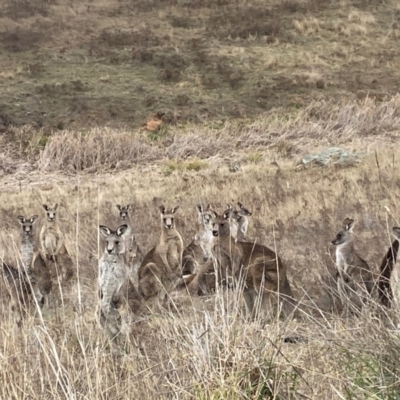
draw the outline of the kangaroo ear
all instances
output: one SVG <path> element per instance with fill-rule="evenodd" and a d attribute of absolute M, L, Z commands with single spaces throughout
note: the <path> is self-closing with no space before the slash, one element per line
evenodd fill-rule
<path fill-rule="evenodd" d="M 116 233 L 118 235 L 116 236 L 121 236 L 125 233 L 128 228 L 129 227 L 125 224 L 120 226 L 119 226 Z"/>
<path fill-rule="evenodd" d="M 126 210 L 130 210 L 131 208 L 131 204 L 129 204 L 126 206 Z"/>
<path fill-rule="evenodd" d="M 22 216 L 17 216 L 17 220 L 22 224 L 25 222 L 25 218 Z"/>
<path fill-rule="evenodd" d="M 57 202 L 54 206 L 54 211 L 56 211 L 58 207 L 58 203 Z"/>
<path fill-rule="evenodd" d="M 175 214 L 176 212 L 180 207 L 179 205 L 174 207 L 173 207 L 171 211 L 172 214 Z"/>
<path fill-rule="evenodd" d="M 117 210 L 121 210 L 121 205 L 117 204 L 116 207 L 119 209 Z"/>
<path fill-rule="evenodd" d="M 108 227 L 101 225 L 99 227 L 100 231 L 104 237 L 109 237 L 107 236 L 111 235 L 111 231 Z"/>
<path fill-rule="evenodd" d="M 38 215 L 35 215 L 30 218 L 30 222 L 33 224 L 37 221 L 38 217 Z"/>
<path fill-rule="evenodd" d="M 203 213 L 203 209 L 202 205 L 198 204 L 197 206 L 196 204 L 196 208 L 199 213 Z"/>
<path fill-rule="evenodd" d="M 400 227 L 393 227 L 393 231 L 394 235 L 396 238 L 396 239 L 400 241 Z"/>
<path fill-rule="evenodd" d="M 43 209 L 44 207 L 45 211 L 48 211 L 48 207 L 49 209 L 48 205 L 44 204 L 43 205 Z"/>
<path fill-rule="evenodd" d="M 239 202 L 237 202 L 238 207 L 241 209 L 243 208 L 243 204 Z"/>
<path fill-rule="evenodd" d="M 211 210 L 211 205 L 212 204 L 208 203 L 206 209 L 207 211 Z"/>
<path fill-rule="evenodd" d="M 343 226 L 345 230 L 350 231 L 352 231 L 353 228 L 355 223 L 355 220 L 350 218 L 346 218 L 343 222 Z"/>
<path fill-rule="evenodd" d="M 165 214 L 165 206 L 161 205 L 160 204 L 159 209 L 161 213 L 161 214 Z"/>

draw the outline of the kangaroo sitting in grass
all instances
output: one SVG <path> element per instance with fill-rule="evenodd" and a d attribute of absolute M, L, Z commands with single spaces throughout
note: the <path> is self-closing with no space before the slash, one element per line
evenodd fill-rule
<path fill-rule="evenodd" d="M 158 243 L 145 257 L 139 269 L 138 275 L 139 279 L 139 293 L 147 300 L 153 299 L 154 301 L 158 300 L 160 306 L 164 305 L 168 295 L 178 284 L 182 275 L 182 265 L 183 243 L 182 237 L 176 228 L 175 219 L 175 214 L 178 209 L 178 206 L 171 209 L 168 213 L 164 206 L 160 206 L 161 228 L 161 235 Z"/>
<path fill-rule="evenodd" d="M 60 278 L 64 281 L 68 281 L 72 279 L 75 274 L 75 270 L 72 259 L 70 256 L 65 244 L 65 238 L 64 234 L 60 228 L 57 216 L 58 203 L 56 203 L 53 208 L 43 203 L 46 216 L 45 221 L 40 232 L 40 242 L 42 253 L 45 255 L 49 269 L 53 276 L 53 278 Z"/>
<path fill-rule="evenodd" d="M 199 228 L 195 235 L 194 239 L 192 241 L 183 251 L 183 275 L 190 274 L 196 274 L 199 270 L 201 265 L 210 260 L 212 256 L 212 244 L 213 240 L 212 227 L 212 221 L 214 214 L 209 203 L 205 209 L 204 209 L 202 205 L 197 205 L 196 209 L 198 213 L 198 218 Z"/>
<path fill-rule="evenodd" d="M 125 263 L 125 241 L 123 236 L 129 226 L 124 224 L 118 227 L 116 232 L 105 226 L 100 225 L 100 231 L 105 238 L 106 242 L 105 250 L 99 262 L 100 278 L 99 276 L 100 312 L 100 324 L 105 327 L 109 338 L 117 343 L 121 328 L 121 317 L 118 310 L 123 302 L 126 302 L 133 313 L 139 313 L 142 307 L 141 299 L 129 278 L 129 269 Z"/>
<path fill-rule="evenodd" d="M 36 214 L 29 219 L 26 219 L 22 216 L 18 216 L 17 218 L 21 225 L 21 250 L 23 267 L 33 293 L 39 306 L 42 306 L 48 303 L 48 296 L 52 288 L 51 275 L 46 263 L 39 251 L 39 245 L 34 234 L 34 225 L 39 217 Z"/>
<path fill-rule="evenodd" d="M 332 242 L 336 247 L 337 287 L 342 306 L 355 310 L 360 310 L 372 292 L 374 284 L 373 276 L 370 268 L 366 261 L 361 258 L 354 249 L 354 235 L 353 231 L 355 220 L 347 218 L 343 221 L 343 227 Z"/>
<path fill-rule="evenodd" d="M 217 215 L 213 222 L 213 232 L 215 239 L 213 250 L 214 257 L 217 261 L 217 265 L 216 270 L 218 274 L 218 282 L 226 281 L 230 285 L 236 286 L 243 283 L 243 292 L 247 309 L 254 319 L 256 312 L 256 297 L 261 296 L 261 310 L 266 311 L 271 299 L 271 294 L 277 294 L 285 313 L 291 313 L 297 303 L 293 297 L 290 285 L 287 276 L 287 271 L 285 266 L 277 255 L 271 250 L 265 246 L 255 243 L 237 242 L 232 238 L 231 233 L 230 221 L 232 216 L 224 213 L 221 217 Z M 205 273 L 205 269 L 199 273 L 198 279 L 200 288 L 204 287 L 201 276 Z"/>

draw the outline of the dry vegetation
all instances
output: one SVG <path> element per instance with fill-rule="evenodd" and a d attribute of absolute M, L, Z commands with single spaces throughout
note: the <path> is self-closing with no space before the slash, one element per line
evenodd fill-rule
<path fill-rule="evenodd" d="M 129 151 L 111 138 L 127 140 L 129 133 L 98 129 L 84 133 L 62 132 L 51 138 L 28 174 L 16 173 L 3 177 L 1 248 L 7 261 L 15 262 L 18 245 L 16 215 L 40 213 L 42 202 L 57 201 L 60 205 L 59 216 L 67 231 L 67 243 L 79 265 L 79 281 L 64 296 L 64 306 L 43 311 L 43 316 L 29 317 L 22 331 L 12 324 L 7 308 L 3 309 L 1 374 L 5 383 L 0 397 L 17 398 L 25 396 L 51 398 L 168 398 L 231 399 L 364 398 L 397 399 L 399 391 L 397 365 L 400 341 L 387 319 L 367 313 L 360 318 L 320 317 L 310 315 L 296 321 L 282 322 L 271 316 L 269 322 L 245 323 L 237 293 L 223 291 L 210 298 L 190 298 L 184 294 L 174 295 L 177 312 L 163 315 L 151 315 L 136 323 L 126 314 L 124 331 L 130 339 L 126 356 L 117 359 L 111 355 L 108 341 L 96 321 L 97 295 L 96 287 L 97 261 L 102 249 L 97 228 L 100 222 L 114 227 L 117 221 L 116 203 L 132 202 L 135 206 L 133 219 L 138 241 L 145 250 L 151 249 L 158 226 L 157 202 L 181 204 L 179 228 L 188 244 L 196 228 L 195 204 L 211 202 L 218 210 L 234 200 L 240 200 L 253 211 L 248 236 L 277 249 L 289 267 L 289 277 L 297 298 L 319 299 L 326 279 L 333 270 L 333 249 L 330 244 L 345 216 L 357 218 L 357 247 L 376 272 L 390 240 L 390 226 L 398 225 L 400 176 L 397 164 L 400 153 L 390 142 L 398 133 L 399 99 L 394 99 L 381 105 L 371 101 L 334 108 L 321 104 L 302 111 L 295 119 L 284 122 L 267 115 L 268 127 L 263 119 L 241 128 L 230 126 L 218 130 L 190 126 L 186 132 L 176 131 L 168 146 L 148 138 L 144 132 L 136 132 Z M 360 144 L 364 143 L 365 154 L 360 164 L 349 167 L 333 166 L 298 169 L 296 162 L 305 150 L 338 143 L 361 153 Z M 207 168 L 188 168 L 185 150 L 190 154 L 191 146 L 205 149 L 208 159 L 195 159 L 207 164 Z M 231 173 L 227 160 L 240 160 L 241 170 Z M 304 137 L 297 140 L 287 135 L 295 128 Z M 131 168 L 118 168 L 116 161 L 124 158 Z M 300 337 L 299 343 L 284 343 L 286 337 Z M 108 153 L 107 140 L 117 145 Z M 26 156 L 33 161 L 36 150 Z M 342 128 L 335 128 L 339 120 L 343 122 Z M 228 142 L 228 131 L 235 142 Z M 174 144 L 180 137 L 182 141 L 179 147 Z M 60 173 L 59 167 L 70 173 Z M 84 141 L 77 147 L 76 140 Z"/>
<path fill-rule="evenodd" d="M 288 267 L 288 275 L 297 299 L 303 299 L 309 305 L 321 297 L 334 269 L 334 250 L 331 242 L 345 217 L 356 218 L 356 248 L 376 273 L 391 240 L 391 226 L 400 226 L 400 174 L 399 170 L 400 98 L 397 94 L 399 74 L 399 7 L 397 1 L 303 0 L 234 1 L 216 0 L 142 0 L 94 1 L 20 0 L 6 2 L 0 11 L 0 200 L 1 204 L 0 257 L 16 266 L 19 244 L 17 215 L 43 214 L 42 203 L 59 203 L 59 219 L 66 232 L 67 245 L 78 265 L 78 280 L 64 292 L 61 305 L 27 316 L 22 330 L 15 325 L 5 302 L 1 302 L 0 359 L 0 398 L 141 399 L 400 399 L 399 369 L 400 339 L 385 310 L 369 310 L 359 317 L 344 318 L 315 311 L 296 320 L 281 321 L 274 315 L 249 323 L 244 319 L 241 299 L 237 292 L 221 290 L 211 297 L 190 297 L 183 293 L 174 293 L 175 312 L 149 315 L 140 320 L 123 313 L 126 355 L 113 356 L 109 341 L 97 322 L 97 292 L 98 260 L 103 250 L 97 225 L 117 226 L 117 203 L 134 205 L 132 219 L 139 245 L 145 252 L 153 246 L 160 227 L 156 204 L 180 205 L 178 227 L 188 245 L 197 227 L 195 205 L 209 202 L 220 211 L 228 203 L 240 201 L 253 212 L 247 236 L 277 250 Z M 302 157 L 332 147 L 340 147 L 358 156 L 358 160 L 324 166 L 301 164 Z M 284 338 L 299 338 L 294 344 Z"/>

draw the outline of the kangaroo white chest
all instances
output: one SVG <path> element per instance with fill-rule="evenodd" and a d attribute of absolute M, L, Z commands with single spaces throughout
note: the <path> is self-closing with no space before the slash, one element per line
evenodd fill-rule
<path fill-rule="evenodd" d="M 29 269 L 32 265 L 33 256 L 34 252 L 34 248 L 33 243 L 27 240 L 23 241 L 21 245 L 22 259 L 24 266 L 25 269 Z"/>
<path fill-rule="evenodd" d="M 346 274 L 348 273 L 348 269 L 351 261 L 346 253 L 346 247 L 342 245 L 338 245 L 336 249 L 336 264 L 339 274 Z"/>
<path fill-rule="evenodd" d="M 57 247 L 58 242 L 59 240 L 59 236 L 54 229 L 49 229 L 44 237 L 44 246 L 46 251 L 50 254 L 54 253 Z"/>

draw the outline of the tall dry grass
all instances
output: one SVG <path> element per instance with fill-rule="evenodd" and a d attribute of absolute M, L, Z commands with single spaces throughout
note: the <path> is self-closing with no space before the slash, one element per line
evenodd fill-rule
<path fill-rule="evenodd" d="M 219 130 L 194 127 L 168 132 L 164 142 L 156 142 L 142 133 L 115 132 L 99 129 L 83 134 L 62 132 L 47 143 L 36 165 L 39 169 L 28 174 L 16 173 L 2 178 L 3 189 L 0 193 L 2 225 L 0 233 L 0 256 L 13 265 L 18 263 L 19 245 L 17 215 L 44 214 L 40 204 L 58 202 L 60 222 L 65 230 L 67 243 L 78 266 L 79 280 L 63 293 L 63 305 L 30 313 L 21 330 L 16 326 L 5 302 L 1 302 L 0 372 L 3 384 L 0 389 L 0 398 L 31 398 L 106 399 L 110 398 L 223 399 L 333 399 L 397 399 L 399 391 L 398 370 L 399 340 L 386 310 L 367 310 L 359 317 L 326 316 L 315 311 L 296 320 L 280 321 L 274 314 L 251 323 L 245 319 L 240 293 L 222 290 L 207 298 L 190 298 L 183 293 L 175 294 L 176 312 L 150 315 L 139 321 L 123 312 L 124 333 L 129 340 L 125 357 L 112 356 L 107 338 L 97 323 L 97 264 L 103 245 L 99 240 L 98 227 L 100 223 L 116 227 L 117 221 L 116 203 L 134 203 L 133 222 L 139 244 L 146 252 L 153 246 L 159 231 L 159 219 L 155 204 L 161 200 L 167 205 L 179 204 L 178 227 L 188 245 L 196 229 L 195 203 L 211 203 L 219 211 L 232 201 L 240 201 L 253 212 L 249 229 L 249 237 L 277 250 L 288 267 L 288 274 L 296 297 L 311 304 L 322 296 L 325 278 L 334 270 L 334 256 L 331 242 L 345 217 L 356 218 L 356 248 L 376 272 L 391 241 L 391 227 L 399 224 L 400 173 L 397 164 L 400 153 L 390 145 L 398 133 L 399 97 L 380 105 L 370 99 L 362 103 L 334 107 L 323 103 L 314 103 L 293 118 L 283 122 L 273 115 L 244 126 L 226 125 Z M 294 162 L 306 152 L 334 144 L 365 153 L 361 163 L 352 167 L 330 166 L 297 170 Z M 180 162 L 190 155 L 208 159 L 209 168 L 197 171 L 177 168 L 165 174 L 164 159 L 170 158 Z M 239 160 L 243 164 L 238 172 L 230 173 L 226 160 Z M 129 164 L 123 167 L 114 164 L 118 159 Z M 285 342 L 285 338 L 299 339 L 296 343 Z M 361 148 L 359 143 L 368 143 L 370 147 Z"/>

